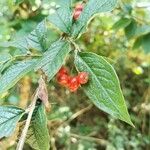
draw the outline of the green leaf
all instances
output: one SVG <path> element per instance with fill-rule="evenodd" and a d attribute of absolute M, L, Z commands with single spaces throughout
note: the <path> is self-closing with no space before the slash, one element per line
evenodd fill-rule
<path fill-rule="evenodd" d="M 150 26 L 148 25 L 141 25 L 143 26 L 138 26 L 136 29 L 135 35 L 133 36 L 137 37 L 148 34 L 149 32 L 150 34 Z"/>
<path fill-rule="evenodd" d="M 37 25 L 36 29 L 31 32 L 27 37 L 26 39 L 27 41 L 28 47 L 31 48 L 36 49 L 40 51 L 45 51 L 46 49 L 46 34 L 47 30 L 46 26 L 46 22 L 44 19 L 42 22 Z"/>
<path fill-rule="evenodd" d="M 150 34 L 148 34 L 144 36 L 142 40 L 142 46 L 145 52 L 146 53 L 150 53 Z"/>
<path fill-rule="evenodd" d="M 73 27 L 73 31 L 72 35 L 75 37 L 76 37 L 80 34 L 79 33 L 83 32 L 83 31 L 85 28 L 88 22 L 94 15 L 98 13 L 110 11 L 116 6 L 117 0 L 89 0 L 85 6 L 82 13 L 81 14 L 78 20 L 74 23 Z"/>
<path fill-rule="evenodd" d="M 125 32 L 126 36 L 129 40 L 134 37 L 137 29 L 137 24 L 135 20 L 132 20 L 130 24 L 125 28 Z"/>
<path fill-rule="evenodd" d="M 12 57 L 9 53 L 5 52 L 7 53 L 3 52 L 1 53 L 0 54 L 0 65 L 6 62 L 12 58 Z"/>
<path fill-rule="evenodd" d="M 7 137 L 11 135 L 14 131 L 16 127 L 17 123 L 21 118 L 25 112 L 24 110 L 16 107 L 10 106 L 0 106 L 0 139 L 4 137 Z"/>
<path fill-rule="evenodd" d="M 43 70 L 48 77 L 49 80 L 51 80 L 61 67 L 67 55 L 70 51 L 69 45 L 68 42 L 62 40 L 58 40 L 58 41 L 53 43 L 48 50 L 44 53 L 42 58 L 40 59 L 39 60 L 36 66 L 36 70 L 41 69 Z"/>
<path fill-rule="evenodd" d="M 14 2 L 17 6 L 18 5 L 24 1 L 25 0 L 14 0 Z"/>
<path fill-rule="evenodd" d="M 58 8 L 57 7 L 54 13 L 49 15 L 48 18 L 49 22 L 50 22 L 60 29 L 61 31 L 66 33 L 70 35 L 71 31 L 72 21 L 72 15 L 71 4 L 71 0 L 66 0 L 62 2 L 61 0 L 60 0 Z"/>
<path fill-rule="evenodd" d="M 47 120 L 46 115 L 43 104 L 41 104 L 36 111 L 35 113 L 34 111 L 34 116 L 32 117 L 32 121 L 29 129 L 26 142 L 33 148 L 37 150 L 49 150 L 50 148 L 49 141 L 50 143 L 50 138 L 47 126 Z"/>
<path fill-rule="evenodd" d="M 131 22 L 131 19 L 127 18 L 122 18 L 120 19 L 114 24 L 112 28 L 116 30 L 120 30 L 119 29 L 127 27 Z"/>
<path fill-rule="evenodd" d="M 147 34 L 150 33 L 150 26 L 148 25 L 141 25 L 143 26 L 138 25 L 136 21 L 134 20 L 132 20 L 130 24 L 125 28 L 125 33 L 128 39 L 134 38 L 138 38 L 139 37 Z"/>
<path fill-rule="evenodd" d="M 139 37 L 135 40 L 133 47 L 133 49 L 137 49 L 138 48 L 142 45 L 143 37 L 143 36 Z"/>
<path fill-rule="evenodd" d="M 12 57 L 9 53 L 5 52 L 7 53 L 3 52 L 5 53 L 0 53 L 0 74 L 3 70 L 4 67 L 5 69 L 5 64 L 12 59 Z"/>
<path fill-rule="evenodd" d="M 0 78 L 0 93 L 1 95 L 4 91 L 5 92 L 12 87 L 26 74 L 32 70 L 33 70 L 34 67 L 37 60 L 33 59 L 34 60 L 26 60 L 19 62 L 18 62 L 10 67 L 4 72 Z"/>
<path fill-rule="evenodd" d="M 126 122 L 133 126 L 133 125 L 130 119 L 124 99 L 123 95 L 122 94 L 118 78 L 114 69 L 104 58 L 93 53 L 78 53 L 80 54 L 76 56 L 75 60 L 75 64 L 78 70 L 81 72 L 81 71 L 88 72 L 90 78 L 88 84 L 86 84 L 83 88 L 86 94 L 96 106 L 109 114 Z"/>
<path fill-rule="evenodd" d="M 28 36 L 18 39 L 14 41 L 0 43 L 0 47 L 11 47 L 18 48 L 23 51 L 30 51 L 30 49 L 35 49 L 39 51 L 45 51 L 46 49 L 46 33 L 47 31 L 46 24 L 45 20 L 43 21 L 37 25 L 37 26 Z"/>

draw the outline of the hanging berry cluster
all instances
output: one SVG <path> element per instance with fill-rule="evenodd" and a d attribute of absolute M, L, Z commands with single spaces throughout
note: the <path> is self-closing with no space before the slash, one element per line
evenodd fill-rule
<path fill-rule="evenodd" d="M 62 68 L 58 71 L 57 76 L 57 82 L 61 85 L 67 88 L 72 92 L 78 91 L 77 90 L 80 86 L 81 84 L 85 84 L 87 83 L 89 78 L 88 73 L 84 72 L 80 72 L 77 76 L 70 76 L 67 68 L 63 67 L 60 67 Z"/>
<path fill-rule="evenodd" d="M 83 10 L 83 4 L 77 4 L 75 7 L 73 15 L 73 19 L 76 21 L 79 17 L 81 13 Z"/>

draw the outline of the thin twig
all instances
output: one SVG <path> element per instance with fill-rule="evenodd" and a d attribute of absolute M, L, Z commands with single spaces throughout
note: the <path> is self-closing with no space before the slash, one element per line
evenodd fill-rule
<path fill-rule="evenodd" d="M 65 123 L 67 124 L 79 116 L 90 110 L 93 106 L 91 103 L 90 105 L 85 108 L 82 109 L 71 116 Z"/>
<path fill-rule="evenodd" d="M 93 104 L 91 104 L 85 108 L 82 109 L 75 113 L 67 120 L 61 123 L 55 130 L 57 133 L 57 129 L 64 125 L 68 124 L 73 120 L 83 114 L 90 110 L 93 106 Z"/>
<path fill-rule="evenodd" d="M 19 142 L 18 142 L 16 150 L 23 150 L 23 145 L 24 147 L 25 140 L 28 130 L 32 117 L 32 115 L 34 111 L 36 103 L 38 96 L 39 89 L 38 87 L 33 98 L 33 100 L 29 108 L 29 113 L 27 118 L 26 123 L 21 135 Z"/>
<path fill-rule="evenodd" d="M 70 136 L 76 138 L 82 139 L 83 140 L 87 140 L 93 142 L 95 142 L 103 146 L 106 146 L 108 143 L 106 140 L 93 137 L 85 136 L 78 135 L 76 134 L 70 133 Z"/>

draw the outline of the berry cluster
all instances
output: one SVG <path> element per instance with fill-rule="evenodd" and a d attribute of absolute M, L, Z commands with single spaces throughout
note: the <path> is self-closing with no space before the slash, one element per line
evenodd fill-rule
<path fill-rule="evenodd" d="M 79 17 L 81 13 L 83 10 L 83 5 L 81 4 L 77 4 L 75 7 L 73 15 L 73 19 L 76 21 Z"/>
<path fill-rule="evenodd" d="M 88 73 L 84 72 L 80 72 L 77 76 L 70 76 L 68 71 L 67 68 L 63 67 L 60 67 L 62 68 L 58 71 L 57 76 L 57 80 L 59 84 L 68 88 L 70 88 L 68 89 L 72 92 L 78 91 L 77 90 L 80 86 L 82 84 L 86 84 L 88 81 Z"/>

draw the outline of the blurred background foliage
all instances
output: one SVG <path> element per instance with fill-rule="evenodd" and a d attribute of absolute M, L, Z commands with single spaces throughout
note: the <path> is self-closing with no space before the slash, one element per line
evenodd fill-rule
<path fill-rule="evenodd" d="M 113 65 L 117 72 L 130 114 L 135 127 L 133 128 L 123 122 L 116 120 L 98 109 L 92 105 L 81 89 L 76 93 L 71 93 L 66 89 L 60 86 L 56 83 L 55 79 L 49 83 L 49 99 L 52 106 L 52 110 L 48 115 L 48 125 L 50 130 L 51 140 L 51 149 L 54 150 L 105 150 L 150 150 L 150 14 L 150 4 L 149 0 L 119 0 L 117 8 L 113 12 L 109 13 L 101 14 L 92 20 L 88 27 L 88 30 L 77 42 L 80 46 L 82 50 L 94 52 L 105 57 Z M 53 11 L 53 8 L 58 1 L 59 0 L 0 0 L 0 42 L 8 41 L 20 38 L 29 34 L 43 18 Z M 26 76 L 13 88 L 8 92 L 0 96 L 0 104 L 6 104 L 17 105 L 23 108 L 25 108 L 29 103 L 34 90 L 37 86 L 38 74 L 31 73 Z M 21 54 L 20 50 L 12 48 L 0 48 L 0 70 L 3 70 L 1 63 L 5 62 L 5 67 L 9 66 L 10 60 L 13 60 L 13 57 Z M 12 137 L 0 140 L 0 150 L 14 150 L 16 145 L 18 133 L 17 130 Z M 50 25 L 48 27 L 48 42 L 50 43 L 56 40 L 61 33 L 57 29 Z M 75 67 L 74 69 L 71 57 L 66 63 L 70 69 L 74 74 Z M 27 144 L 24 149 L 29 150 L 32 148 Z M 134 29 L 138 26 L 139 27 L 136 34 Z"/>

